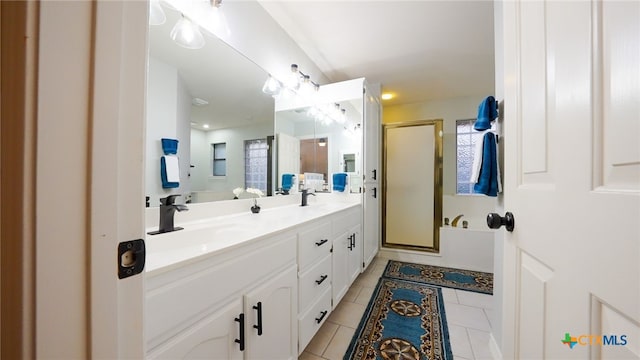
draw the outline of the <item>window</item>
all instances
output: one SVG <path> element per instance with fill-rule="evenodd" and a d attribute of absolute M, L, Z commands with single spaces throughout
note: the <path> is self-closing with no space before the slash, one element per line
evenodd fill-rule
<path fill-rule="evenodd" d="M 212 164 L 213 172 L 212 176 L 226 176 L 226 143 L 214 143 L 212 145 L 213 159 Z"/>
<path fill-rule="evenodd" d="M 268 145 L 266 139 L 257 139 L 253 140 L 245 140 L 245 186 L 262 190 L 263 193 L 267 194 L 267 176 L 268 154 Z"/>
<path fill-rule="evenodd" d="M 456 120 L 457 165 L 457 185 L 456 194 L 473 194 L 473 183 L 470 182 L 471 172 L 473 164 L 474 152 L 476 141 L 479 140 L 482 133 L 474 130 L 473 127 L 476 119 L 468 119 L 464 120 Z"/>

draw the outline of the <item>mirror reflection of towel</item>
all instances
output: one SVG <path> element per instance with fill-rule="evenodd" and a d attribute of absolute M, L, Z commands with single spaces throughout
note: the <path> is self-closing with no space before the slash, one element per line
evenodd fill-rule
<path fill-rule="evenodd" d="M 345 173 L 334 173 L 333 176 L 333 190 L 341 192 L 345 191 L 345 189 L 347 181 L 347 174 Z"/>
<path fill-rule="evenodd" d="M 173 155 L 166 155 L 161 157 L 161 172 L 162 188 L 175 188 L 179 187 L 179 161 L 177 156 Z"/>
<path fill-rule="evenodd" d="M 293 180 L 294 174 L 282 174 L 282 189 L 285 190 L 289 190 L 292 188 L 293 184 Z"/>

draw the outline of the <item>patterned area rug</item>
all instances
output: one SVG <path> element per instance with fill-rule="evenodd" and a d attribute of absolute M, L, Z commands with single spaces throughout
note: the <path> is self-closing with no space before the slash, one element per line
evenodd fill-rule
<path fill-rule="evenodd" d="M 384 272 L 383 277 L 406 280 L 439 286 L 493 295 L 493 274 L 489 273 L 434 266 L 402 262 L 390 260 Z"/>
<path fill-rule="evenodd" d="M 414 282 L 381 277 L 363 317 L 344 357 L 345 360 L 378 359 L 391 360 L 402 360 L 406 359 L 419 360 L 448 360 L 453 359 L 444 309 L 444 302 L 440 288 Z"/>

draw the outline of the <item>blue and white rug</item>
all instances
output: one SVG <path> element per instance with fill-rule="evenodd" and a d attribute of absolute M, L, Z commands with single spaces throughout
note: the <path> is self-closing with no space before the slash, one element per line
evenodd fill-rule
<path fill-rule="evenodd" d="M 493 294 L 493 274 L 489 273 L 435 266 L 409 263 L 391 260 L 387 264 L 384 272 L 383 277 L 417 282 L 439 286 L 487 294 Z"/>
<path fill-rule="evenodd" d="M 394 360 L 406 359 L 419 360 L 448 360 L 453 359 L 444 309 L 444 303 L 441 289 L 437 287 L 410 281 L 382 277 L 378 283 L 363 317 L 344 357 L 345 360 L 375 359 Z"/>

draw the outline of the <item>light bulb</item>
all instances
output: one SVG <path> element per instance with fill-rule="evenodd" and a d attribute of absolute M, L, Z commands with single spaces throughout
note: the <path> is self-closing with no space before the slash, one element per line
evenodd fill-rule
<path fill-rule="evenodd" d="M 287 81 L 286 82 L 286 87 L 293 90 L 297 90 L 299 88 L 300 84 L 300 77 L 298 69 L 298 67 L 296 64 L 292 64 L 291 67 L 291 73 L 288 77 Z"/>
<path fill-rule="evenodd" d="M 281 87 L 280 82 L 274 78 L 270 75 L 269 75 L 262 89 L 263 93 L 276 96 L 280 91 Z"/>
<path fill-rule="evenodd" d="M 213 32 L 217 35 L 221 37 L 228 37 L 231 33 L 230 29 L 228 25 L 226 17 L 224 13 L 220 7 L 220 3 L 216 4 L 218 5 L 213 5 L 209 16 L 209 20 L 212 27 Z"/>
<path fill-rule="evenodd" d="M 159 0 L 151 0 L 150 3 L 149 20 L 149 24 L 152 25 L 160 25 L 165 23 L 166 19 L 165 13 L 164 12 L 159 2 Z"/>
<path fill-rule="evenodd" d="M 203 36 L 199 29 L 198 25 L 194 23 L 187 18 L 183 16 L 173 28 L 169 36 L 179 45 L 186 48 L 191 49 L 200 49 L 205 45 L 205 41 Z"/>

